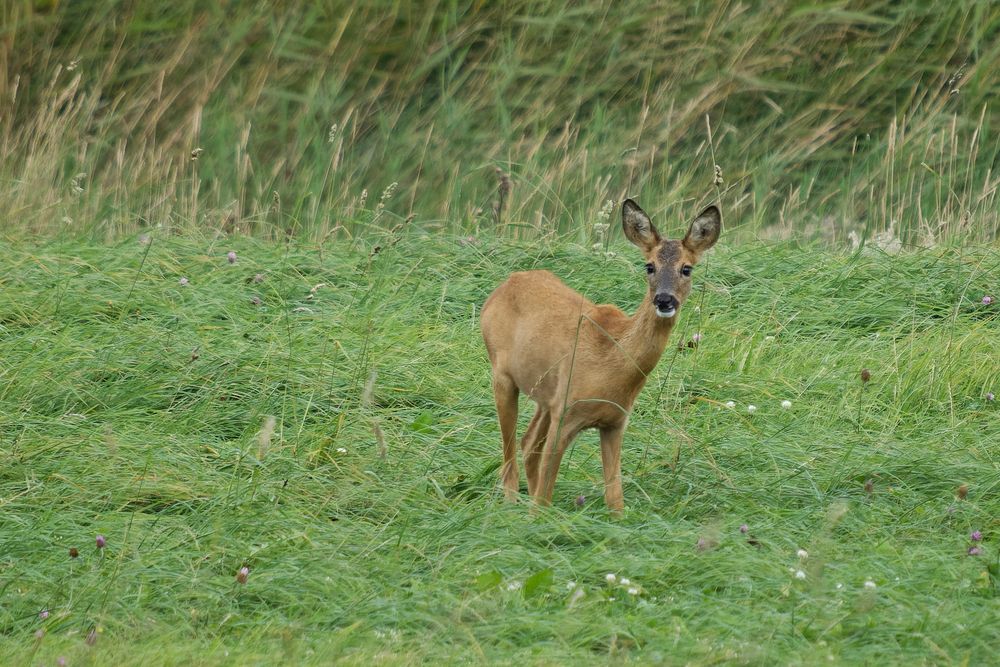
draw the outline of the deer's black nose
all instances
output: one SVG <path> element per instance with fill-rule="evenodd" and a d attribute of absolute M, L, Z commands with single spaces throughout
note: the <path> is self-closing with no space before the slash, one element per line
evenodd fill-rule
<path fill-rule="evenodd" d="M 665 293 L 657 293 L 654 297 L 653 302 L 657 309 L 661 311 L 666 312 L 676 309 L 680 304 L 674 295 Z"/>

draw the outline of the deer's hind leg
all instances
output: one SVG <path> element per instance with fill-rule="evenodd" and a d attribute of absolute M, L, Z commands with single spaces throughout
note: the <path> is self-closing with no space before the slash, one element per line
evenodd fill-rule
<path fill-rule="evenodd" d="M 519 473 L 517 461 L 517 445 L 516 430 L 518 410 L 518 401 L 519 391 L 515 383 L 507 375 L 495 374 L 493 382 L 494 393 L 502 439 L 503 461 L 501 468 L 501 477 L 506 499 L 510 501 L 516 500 L 519 490 Z"/>
<path fill-rule="evenodd" d="M 528 494 L 534 498 L 538 493 L 540 482 L 540 464 L 542 453 L 550 425 L 550 412 L 543 406 L 539 404 L 522 440 L 521 446 L 528 483 Z"/>

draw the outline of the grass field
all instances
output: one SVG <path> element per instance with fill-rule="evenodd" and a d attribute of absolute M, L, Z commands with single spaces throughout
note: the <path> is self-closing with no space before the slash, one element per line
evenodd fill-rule
<path fill-rule="evenodd" d="M 0 4 L 0 665 L 540 664 L 989 664 L 1000 639 L 1000 241 L 1000 3 L 843 0 L 697 3 L 401 0 L 253 1 L 11 0 Z M 668 235 L 679 237 L 693 213 L 712 202 L 723 210 L 723 238 L 695 272 L 695 288 L 664 355 L 635 407 L 624 441 L 625 515 L 615 521 L 605 509 L 597 434 L 583 434 L 564 459 L 551 509 L 502 502 L 498 486 L 501 446 L 478 316 L 485 297 L 512 271 L 547 267 L 590 298 L 634 311 L 644 294 L 643 260 L 619 231 L 620 201 L 634 196 Z"/>
<path fill-rule="evenodd" d="M 878 251 L 835 252 L 783 243 L 720 244 L 703 265 L 668 349 L 638 403 L 624 442 L 626 514 L 617 522 L 605 510 L 596 435 L 582 435 L 564 463 L 551 510 L 503 503 L 496 482 L 501 449 L 475 308 L 512 268 L 548 267 L 593 298 L 632 310 L 643 295 L 641 259 L 621 238 L 609 244 L 613 257 L 566 239 L 520 242 L 414 234 L 332 246 L 134 235 L 109 246 L 54 241 L 3 246 L 0 299 L 0 500 L 4 525 L 0 535 L 0 662 L 10 664 L 187 664 L 328 664 L 335 656 L 348 664 L 634 662 L 773 664 L 842 662 L 985 664 L 997 646 L 1000 406 L 986 397 L 1000 388 L 1000 311 L 981 297 L 1000 294 L 1000 256 L 995 249 L 942 248 L 889 256 Z M 631 580 L 627 585 L 606 583 L 608 573 Z M 698 332 L 700 345 L 677 348 Z"/>

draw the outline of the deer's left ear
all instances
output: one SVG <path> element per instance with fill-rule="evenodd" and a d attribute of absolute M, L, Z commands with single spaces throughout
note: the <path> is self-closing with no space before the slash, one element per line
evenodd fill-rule
<path fill-rule="evenodd" d="M 713 246 L 717 241 L 721 232 L 721 214 L 718 208 L 713 205 L 702 211 L 692 223 L 681 244 L 690 251 L 699 255 Z"/>

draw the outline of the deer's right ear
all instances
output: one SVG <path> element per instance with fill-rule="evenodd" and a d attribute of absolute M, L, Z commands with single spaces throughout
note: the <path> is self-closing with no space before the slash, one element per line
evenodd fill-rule
<path fill-rule="evenodd" d="M 645 212 L 632 199 L 626 199 L 622 205 L 622 218 L 623 230 L 629 241 L 645 251 L 650 251 L 660 243 L 660 235 Z"/>

